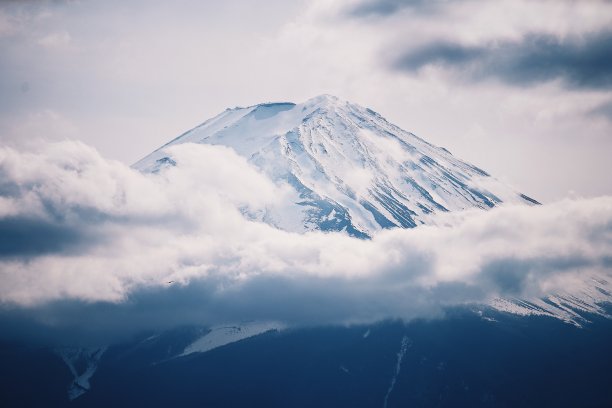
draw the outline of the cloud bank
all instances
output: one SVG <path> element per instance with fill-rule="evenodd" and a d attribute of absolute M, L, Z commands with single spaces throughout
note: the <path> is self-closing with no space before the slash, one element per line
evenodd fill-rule
<path fill-rule="evenodd" d="M 18 316 L 50 326 L 80 328 L 95 320 L 97 331 L 124 332 L 190 323 L 207 324 L 246 320 L 272 320 L 292 324 L 346 324 L 392 318 L 407 319 L 439 315 L 444 307 L 505 297 L 534 298 L 582 287 L 590 278 L 607 279 L 612 273 L 612 197 L 565 201 L 537 207 L 509 206 L 486 212 L 472 211 L 440 217 L 438 225 L 382 231 L 369 242 L 334 233 L 293 234 L 250 219 L 250 215 L 287 202 L 289 189 L 274 184 L 229 148 L 203 145 L 180 145 L 168 150 L 177 164 L 155 175 L 142 174 L 118 162 L 104 159 L 93 149 L 81 143 L 63 142 L 43 145 L 34 152 L 0 148 L 0 309 L 5 322 Z"/>

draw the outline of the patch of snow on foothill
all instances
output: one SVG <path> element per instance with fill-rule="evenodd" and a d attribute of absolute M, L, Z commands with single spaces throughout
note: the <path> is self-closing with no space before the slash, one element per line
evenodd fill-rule
<path fill-rule="evenodd" d="M 79 397 L 91 389 L 90 381 L 97 370 L 99 361 L 106 350 L 106 347 L 94 348 L 85 348 L 64 347 L 55 350 L 68 367 L 73 376 L 73 380 L 68 388 L 68 396 L 71 401 Z"/>
<path fill-rule="evenodd" d="M 272 331 L 279 331 L 284 329 L 285 325 L 275 322 L 249 322 L 251 323 L 221 325 L 213 327 L 208 333 L 187 346 L 180 356 L 186 356 L 193 353 L 204 353 L 223 346 Z"/>

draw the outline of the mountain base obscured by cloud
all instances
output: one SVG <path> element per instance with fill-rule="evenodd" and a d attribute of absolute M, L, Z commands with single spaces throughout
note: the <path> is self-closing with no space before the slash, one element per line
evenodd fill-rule
<path fill-rule="evenodd" d="M 592 278 L 612 280 L 612 197 L 567 200 L 540 206 L 506 206 L 488 211 L 470 211 L 445 215 L 433 226 L 386 230 L 365 241 L 339 233 L 291 233 L 245 218 L 242 213 L 284 205 L 287 187 L 273 183 L 230 149 L 218 146 L 182 145 L 171 149 L 177 164 L 157 174 L 142 174 L 120 163 L 102 158 L 95 150 L 78 142 L 45 144 L 30 152 L 0 148 L 0 306 L 6 333 L 11 330 L 27 332 L 28 321 L 73 332 L 94 329 L 116 334 L 189 323 L 209 325 L 233 321 L 277 321 L 288 325 L 349 324 L 396 318 L 406 319 L 441 316 L 445 307 L 476 303 L 485 304 L 499 298 L 538 299 L 558 293 L 584 293 Z"/>

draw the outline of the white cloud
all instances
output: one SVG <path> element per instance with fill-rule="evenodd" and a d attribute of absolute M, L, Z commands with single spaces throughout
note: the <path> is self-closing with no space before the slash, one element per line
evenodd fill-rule
<path fill-rule="evenodd" d="M 182 144 L 170 152 L 178 164 L 156 175 L 141 174 L 116 161 L 105 160 L 96 151 L 80 143 L 66 142 L 40 146 L 36 153 L 0 148 L 0 233 L 0 301 L 6 309 L 52 310 L 56 303 L 78 301 L 73 313 L 58 312 L 53 321 L 68 319 L 85 304 L 113 304 L 126 320 L 130 310 L 149 324 L 170 324 L 179 321 L 214 323 L 239 319 L 275 320 L 290 323 L 346 323 L 398 317 L 407 319 L 439 313 L 442 307 L 489 300 L 501 296 L 533 298 L 569 290 L 566 284 L 612 275 L 612 197 L 566 201 L 535 207 L 520 206 L 452 214 L 439 219 L 437 226 L 382 231 L 369 242 L 334 233 L 291 234 L 245 218 L 240 210 L 261 211 L 286 201 L 287 189 L 271 182 L 227 147 Z M 159 314 L 175 316 L 154 319 Z M 48 319 L 51 311 L 42 314 Z"/>

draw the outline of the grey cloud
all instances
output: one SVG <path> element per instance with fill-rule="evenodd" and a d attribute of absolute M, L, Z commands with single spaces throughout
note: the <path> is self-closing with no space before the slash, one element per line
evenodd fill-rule
<path fill-rule="evenodd" d="M 505 293 L 514 296 L 521 294 L 525 288 L 527 276 L 530 270 L 530 265 L 525 262 L 518 262 L 515 260 L 509 259 L 511 260 L 505 260 L 495 261 L 483 268 L 482 273 L 485 279 L 489 280 L 501 293 Z"/>
<path fill-rule="evenodd" d="M 72 226 L 62 222 L 66 215 L 66 208 L 59 210 L 51 202 L 42 201 L 42 205 L 46 210 L 48 217 L 42 217 L 32 214 L 0 216 L 0 257 L 24 257 L 40 255 L 48 253 L 68 252 L 84 245 L 89 239 L 86 229 L 81 226 Z M 7 200 L 18 200 L 22 198 L 22 189 L 31 190 L 36 188 L 36 185 L 22 186 L 13 180 L 10 173 L 3 165 L 4 163 L 0 160 L 0 199 Z"/>
<path fill-rule="evenodd" d="M 594 117 L 600 117 L 605 119 L 610 122 L 612 122 L 612 100 L 603 103 L 588 112 L 588 115 Z"/>
<path fill-rule="evenodd" d="M 407 51 L 393 63 L 393 67 L 400 70 L 415 72 L 428 65 L 440 66 L 459 73 L 474 82 L 488 78 L 496 78 L 508 84 L 519 86 L 528 86 L 560 78 L 569 88 L 585 88 L 589 89 L 612 88 L 612 32 L 606 31 L 595 34 L 561 39 L 555 36 L 543 34 L 530 34 L 525 36 L 522 41 L 514 42 L 507 41 L 493 42 L 486 45 L 468 46 L 451 42 L 432 43 L 421 48 Z"/>
<path fill-rule="evenodd" d="M 462 67 L 471 63 L 486 55 L 486 49 L 478 47 L 468 47 L 453 43 L 448 43 L 441 42 L 430 44 L 414 51 L 410 51 L 396 62 L 396 67 L 402 69 L 412 71 L 416 71 L 428 65 L 440 65 L 452 67 Z"/>
<path fill-rule="evenodd" d="M 409 10 L 413 12 L 426 13 L 437 11 L 444 5 L 452 2 L 448 0 L 366 0 L 350 7 L 348 14 L 355 17 L 388 16 L 404 10 Z"/>
<path fill-rule="evenodd" d="M 0 219 L 0 257 L 22 257 L 40 255 L 47 253 L 70 252 L 83 245 L 89 238 L 82 230 L 72 228 L 62 225 L 38 219 L 32 219 L 17 217 L 9 218 Z"/>
<path fill-rule="evenodd" d="M 378 277 L 362 280 L 335 278 L 312 278 L 298 277 L 262 277 L 231 287 L 227 290 L 219 290 L 228 283 L 213 279 L 197 279 L 184 286 L 172 284 L 165 288 L 141 288 L 132 293 L 126 301 L 117 303 L 107 302 L 84 302 L 76 300 L 60 300 L 29 308 L 0 309 L 0 327 L 5 335 L 28 338 L 49 337 L 60 343 L 106 344 L 127 338 L 146 330 L 160 331 L 183 325 L 199 325 L 206 326 L 231 322 L 260 321 L 276 321 L 296 326 L 315 326 L 335 324 L 356 324 L 397 318 L 407 320 L 422 317 L 442 317 L 446 303 L 451 306 L 478 299 L 484 299 L 485 293 L 479 288 L 461 283 L 442 284 L 431 289 L 425 289 L 416 285 L 395 285 Z M 9 322 L 14 325 L 21 322 L 22 328 L 10 327 Z M 38 334 L 32 329 L 25 331 L 32 326 L 38 327 Z"/>
<path fill-rule="evenodd" d="M 492 289 L 506 296 L 524 296 L 530 289 L 532 282 L 528 281 L 534 278 L 539 279 L 547 275 L 562 273 L 568 271 L 577 270 L 594 266 L 592 262 L 599 262 L 603 263 L 603 259 L 591 260 L 578 256 L 565 257 L 561 254 L 554 257 L 547 257 L 545 253 L 538 256 L 530 259 L 517 259 L 511 258 L 501 259 L 497 259 L 487 264 L 483 265 L 479 274 L 483 282 Z M 608 232 L 612 232 L 611 228 Z"/>
<path fill-rule="evenodd" d="M 20 195 L 21 191 L 20 186 L 16 183 L 8 179 L 7 175 L 2 167 L 0 167 L 0 197 L 16 197 Z"/>

